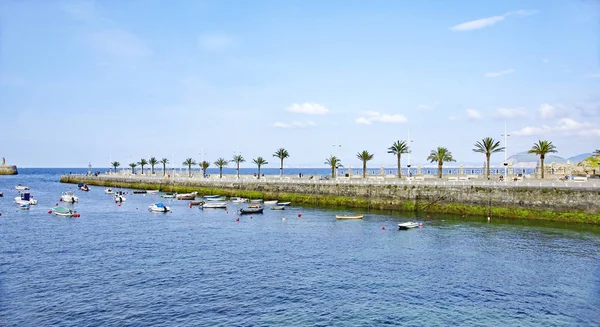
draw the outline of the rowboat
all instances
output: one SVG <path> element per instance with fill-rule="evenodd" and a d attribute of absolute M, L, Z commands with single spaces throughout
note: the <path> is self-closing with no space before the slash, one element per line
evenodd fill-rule
<path fill-rule="evenodd" d="M 197 192 L 191 192 L 193 193 L 177 194 L 176 197 L 179 200 L 193 200 L 196 198 Z"/>
<path fill-rule="evenodd" d="M 222 197 L 212 198 L 205 198 L 206 202 L 212 201 L 216 201 L 221 202 L 226 201 L 226 197 L 224 196 L 220 196 Z"/>
<path fill-rule="evenodd" d="M 364 215 L 360 214 L 351 214 L 345 215 L 341 214 L 343 215 L 336 215 L 336 218 L 339 219 L 362 219 Z"/>
<path fill-rule="evenodd" d="M 202 208 L 200 209 L 209 208 L 222 208 L 226 209 L 227 205 L 227 202 L 221 202 L 209 201 L 198 207 Z"/>
<path fill-rule="evenodd" d="M 206 199 L 214 198 L 218 198 L 221 196 L 219 195 L 204 195 L 203 197 Z"/>
<path fill-rule="evenodd" d="M 175 198 L 176 196 L 176 194 L 170 193 L 167 193 L 159 195 L 160 197 L 165 198 Z"/>
<path fill-rule="evenodd" d="M 154 212 L 158 212 L 165 213 L 171 211 L 171 209 L 167 206 L 166 206 L 162 203 L 158 203 L 151 205 L 148 207 L 149 211 Z"/>
<path fill-rule="evenodd" d="M 61 197 L 63 202 L 69 203 L 73 203 L 78 202 L 79 198 L 77 196 L 76 197 L 72 191 L 66 191 L 68 192 L 63 192 Z"/>
<path fill-rule="evenodd" d="M 160 192 L 157 190 L 147 190 L 146 192 L 149 194 L 154 194 Z"/>
<path fill-rule="evenodd" d="M 414 222 L 407 222 L 405 223 L 400 223 L 398 224 L 399 230 L 405 230 L 418 227 L 419 225 L 418 223 Z"/>
<path fill-rule="evenodd" d="M 270 200 L 268 201 L 264 201 L 264 204 L 267 205 L 274 205 L 278 203 L 278 200 Z"/>
<path fill-rule="evenodd" d="M 285 210 L 285 206 L 277 205 L 275 205 L 271 207 L 271 210 Z"/>
<path fill-rule="evenodd" d="M 244 203 L 248 202 L 248 199 L 247 198 L 235 197 L 231 197 L 230 199 L 232 203 Z"/>
<path fill-rule="evenodd" d="M 74 210 L 60 206 L 56 207 L 55 207 L 52 209 L 56 216 L 72 217 L 76 212 Z"/>
<path fill-rule="evenodd" d="M 250 214 L 259 213 L 263 213 L 264 208 L 261 206 L 249 206 L 246 208 L 240 208 L 239 211 L 240 214 Z"/>
<path fill-rule="evenodd" d="M 251 203 L 263 203 L 263 199 L 252 199 L 248 201 Z"/>
<path fill-rule="evenodd" d="M 148 192 L 145 190 L 133 190 L 133 192 L 131 193 L 136 194 L 145 194 Z"/>
<path fill-rule="evenodd" d="M 288 206 L 292 203 L 290 202 L 278 202 L 278 205 L 284 206 Z"/>

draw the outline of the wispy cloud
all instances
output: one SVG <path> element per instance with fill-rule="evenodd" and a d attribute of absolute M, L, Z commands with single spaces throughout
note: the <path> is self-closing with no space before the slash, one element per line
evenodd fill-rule
<path fill-rule="evenodd" d="M 480 29 L 496 24 L 504 20 L 510 16 L 526 16 L 533 15 L 539 12 L 535 10 L 516 10 L 518 11 L 508 12 L 502 15 L 499 15 L 478 19 L 466 22 L 450 27 L 450 30 L 455 31 L 468 31 Z"/>
<path fill-rule="evenodd" d="M 404 123 L 409 120 L 403 115 L 399 114 L 384 114 L 374 111 L 366 111 L 362 117 L 355 119 L 355 122 L 359 124 L 365 124 L 369 125 L 376 122 L 385 123 Z"/>
<path fill-rule="evenodd" d="M 555 117 L 555 115 L 556 111 L 554 107 L 548 104 L 542 104 L 538 109 L 539 115 L 540 113 L 541 118 L 546 119 L 551 119 Z"/>
<path fill-rule="evenodd" d="M 544 125 L 540 127 L 532 126 L 525 127 L 520 130 L 513 132 L 514 135 L 519 136 L 554 136 L 558 135 L 565 136 L 594 137 L 600 137 L 600 126 L 587 122 L 579 122 L 570 118 L 563 118 L 558 120 L 554 126 Z"/>
<path fill-rule="evenodd" d="M 132 33 L 122 29 L 109 29 L 91 33 L 88 38 L 88 42 L 92 47 L 113 57 L 122 58 L 138 58 L 151 55 L 152 51 L 147 46 L 145 42 Z"/>
<path fill-rule="evenodd" d="M 201 35 L 198 40 L 200 47 L 206 50 L 213 51 L 223 50 L 232 46 L 235 44 L 235 39 L 230 35 L 222 33 L 206 33 Z"/>
<path fill-rule="evenodd" d="M 285 109 L 286 111 L 294 113 L 313 115 L 323 115 L 328 113 L 329 111 L 327 108 L 322 105 L 315 103 L 307 103 L 309 102 L 301 104 L 294 103 L 290 106 Z"/>
<path fill-rule="evenodd" d="M 477 110 L 475 109 L 467 109 L 466 112 L 467 116 L 469 119 L 478 120 L 483 118 L 482 114 Z"/>
<path fill-rule="evenodd" d="M 509 74 L 516 72 L 516 70 L 511 68 L 507 70 L 498 72 L 490 72 L 485 74 L 484 77 L 489 78 L 493 78 Z"/>
<path fill-rule="evenodd" d="M 297 127 L 301 128 L 317 126 L 317 124 L 311 121 L 303 121 L 305 122 L 298 121 L 294 121 L 289 123 L 280 122 L 276 122 L 272 125 L 275 127 L 282 128 L 290 128 Z"/>
<path fill-rule="evenodd" d="M 527 114 L 526 111 L 520 108 L 499 108 L 495 114 L 493 116 L 497 118 L 510 119 L 521 118 L 526 117 Z"/>

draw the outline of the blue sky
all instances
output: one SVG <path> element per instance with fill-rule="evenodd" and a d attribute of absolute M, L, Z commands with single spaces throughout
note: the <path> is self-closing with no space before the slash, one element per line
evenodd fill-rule
<path fill-rule="evenodd" d="M 168 158 L 179 167 L 186 157 L 212 161 L 239 152 L 248 160 L 241 167 L 254 167 L 250 159 L 262 156 L 270 162 L 267 168 L 280 165 L 272 155 L 281 145 L 290 151 L 287 167 L 325 167 L 324 161 L 331 153 L 341 158 L 344 166 L 360 167 L 356 153 L 365 149 L 376 154 L 369 167 L 395 167 L 395 157 L 386 150 L 396 140 L 412 139 L 411 164 L 424 164 L 431 149 L 447 146 L 459 163 L 483 163 L 483 156 L 472 151 L 474 142 L 488 136 L 501 140 L 505 122 L 509 131 L 507 155 L 528 150 L 537 139 L 553 141 L 563 158 L 600 149 L 600 6 L 597 1 L 576 0 L 556 1 L 135 1 L 0 1 L 0 131 L 4 139 L 0 153 L 10 163 L 25 167 L 66 167 L 109 166 L 110 159 L 120 161 L 122 165 L 152 156 Z M 491 161 L 502 162 L 504 154 L 495 154 Z"/>

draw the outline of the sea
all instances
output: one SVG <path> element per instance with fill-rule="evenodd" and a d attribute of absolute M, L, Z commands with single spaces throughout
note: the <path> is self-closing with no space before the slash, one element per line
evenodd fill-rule
<path fill-rule="evenodd" d="M 41 169 L 21 169 L 16 176 L 0 176 L 0 249 L 0 326 L 600 326 L 600 228 L 596 226 L 493 218 L 490 222 L 481 217 L 361 210 L 342 207 L 321 208 L 294 204 L 282 211 L 266 209 L 263 214 L 241 215 L 236 212 L 243 204 L 229 204 L 227 209 L 201 209 L 189 206 L 189 202 L 165 199 L 151 194 L 134 194 L 128 189 L 125 202 L 118 203 L 100 187 L 92 186 L 89 192 L 77 190 L 76 185 L 59 183 L 60 174 L 86 173 L 87 168 Z M 19 210 L 13 202 L 18 184 L 26 185 L 38 203 L 29 210 Z M 59 217 L 47 212 L 56 205 L 69 206 L 81 215 L 77 218 Z M 60 202 L 63 191 L 74 191 L 80 199 L 74 206 Z M 147 207 L 159 201 L 172 208 L 170 213 L 150 213 Z M 335 215 L 341 213 L 363 213 L 362 220 L 336 220 Z M 408 221 L 423 223 L 421 227 L 405 231 L 398 230 L 398 224 Z"/>

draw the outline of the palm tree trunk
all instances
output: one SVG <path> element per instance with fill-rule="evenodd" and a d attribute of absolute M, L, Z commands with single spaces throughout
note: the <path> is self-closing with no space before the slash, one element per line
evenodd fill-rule
<path fill-rule="evenodd" d="M 335 166 L 333 165 L 331 166 L 332 172 L 332 178 L 335 178 Z"/>
<path fill-rule="evenodd" d="M 443 167 L 443 162 L 442 164 L 438 164 L 438 175 L 441 180 L 442 177 L 442 173 L 443 175 L 442 171 Z"/>
<path fill-rule="evenodd" d="M 487 165 L 486 166 L 486 177 L 489 178 L 490 176 L 490 154 L 486 154 Z"/>
<path fill-rule="evenodd" d="M 545 158 L 541 157 L 541 178 L 544 179 L 544 159 Z"/>
<path fill-rule="evenodd" d="M 397 158 L 398 173 L 398 177 L 401 178 L 401 155 L 399 152 Z"/>
<path fill-rule="evenodd" d="M 222 178 L 222 167 L 218 168 L 220 169 L 220 178 Z"/>
<path fill-rule="evenodd" d="M 260 179 L 260 165 L 258 165 L 258 179 Z"/>
<path fill-rule="evenodd" d="M 283 171 L 283 158 L 281 159 L 280 168 L 280 177 L 282 177 Z"/>
<path fill-rule="evenodd" d="M 363 161 L 363 178 L 366 178 L 366 161 Z"/>
<path fill-rule="evenodd" d="M 239 179 L 239 163 L 237 163 L 237 170 L 236 168 L 237 172 L 237 179 Z"/>

